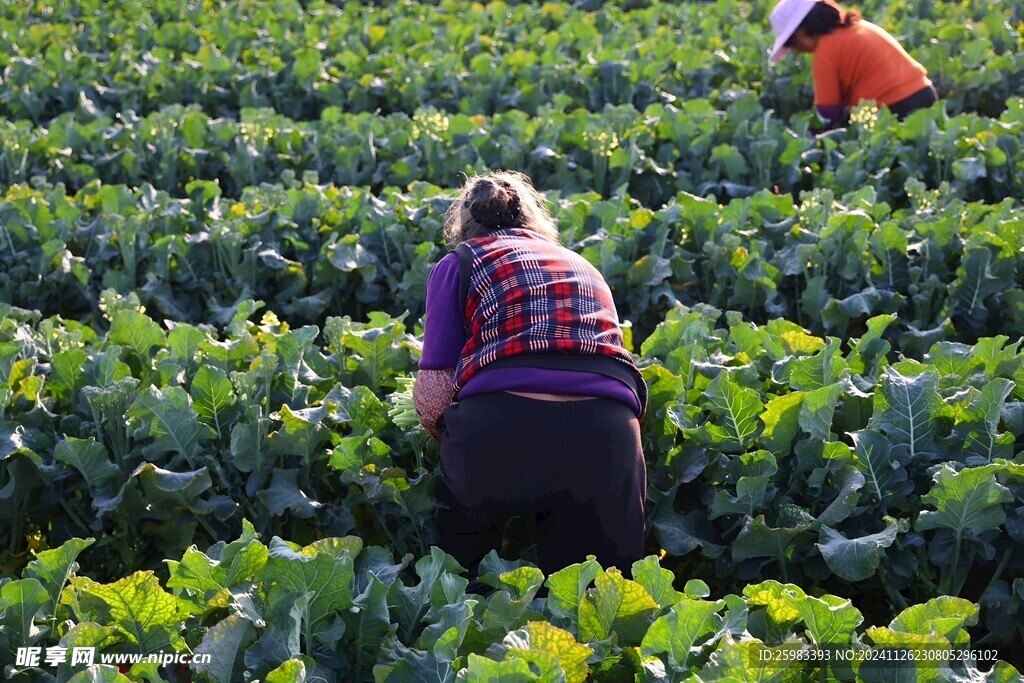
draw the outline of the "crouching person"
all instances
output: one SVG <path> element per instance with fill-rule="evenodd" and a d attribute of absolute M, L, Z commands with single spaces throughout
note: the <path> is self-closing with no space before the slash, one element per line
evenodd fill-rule
<path fill-rule="evenodd" d="M 545 575 L 595 554 L 600 563 L 627 571 L 644 549 L 646 474 L 639 424 L 646 405 L 646 385 L 624 347 L 611 292 L 599 272 L 582 257 L 559 244 L 559 236 L 541 197 L 524 174 L 500 172 L 469 179 L 448 213 L 444 233 L 455 249 L 437 264 L 428 278 L 423 348 L 414 396 L 422 425 L 441 442 L 442 485 L 439 497 L 448 507 L 439 514 L 442 548 L 474 573 L 485 553 L 500 547 L 503 526 L 514 516 L 536 515 L 538 562 Z"/>

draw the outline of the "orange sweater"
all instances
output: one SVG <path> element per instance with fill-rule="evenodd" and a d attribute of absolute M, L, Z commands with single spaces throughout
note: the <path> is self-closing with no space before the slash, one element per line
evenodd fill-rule
<path fill-rule="evenodd" d="M 832 33 L 821 36 L 813 55 L 814 99 L 817 106 L 854 106 L 862 100 L 871 100 L 887 105 L 901 101 L 931 84 L 924 67 L 912 58 L 891 35 L 881 28 L 867 21 L 861 20 L 849 27 L 836 29 Z"/>

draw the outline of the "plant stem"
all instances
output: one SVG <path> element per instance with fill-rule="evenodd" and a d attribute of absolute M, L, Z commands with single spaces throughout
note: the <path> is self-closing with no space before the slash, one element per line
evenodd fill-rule
<path fill-rule="evenodd" d="M 1001 576 L 1013 554 L 1014 548 L 1011 547 L 1005 551 L 990 580 L 980 595 L 984 595 L 993 585 L 997 581 L 1001 578 Z"/>
<path fill-rule="evenodd" d="M 956 584 L 958 575 L 961 544 L 961 534 L 957 532 L 954 548 L 952 563 L 948 573 L 944 569 L 940 582 L 940 589 L 943 594 L 949 595 L 952 587 Z"/>
<path fill-rule="evenodd" d="M 883 569 L 881 573 L 881 582 L 884 589 L 891 602 L 901 611 L 907 608 L 907 603 L 901 593 L 893 590 L 888 580 L 888 573 Z"/>
<path fill-rule="evenodd" d="M 959 577 L 959 581 L 955 584 L 956 588 L 953 595 L 960 596 L 968 578 L 970 573 L 969 570 L 964 572 L 963 576 Z M 972 547 L 969 553 L 969 558 L 968 567 L 973 566 L 975 558 L 975 553 Z"/>
<path fill-rule="evenodd" d="M 88 533 L 89 528 L 82 520 L 77 513 L 72 510 L 65 499 L 61 498 L 59 502 L 61 506 L 67 514 L 84 532 Z"/>

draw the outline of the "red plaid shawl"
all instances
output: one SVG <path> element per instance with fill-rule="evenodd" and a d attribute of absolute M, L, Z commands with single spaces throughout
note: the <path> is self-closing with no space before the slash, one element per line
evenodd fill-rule
<path fill-rule="evenodd" d="M 622 336 L 611 292 L 600 273 L 581 256 L 529 230 L 507 229 L 465 241 L 458 248 L 464 297 L 467 340 L 456 373 L 456 393 L 482 368 L 495 362 L 529 354 L 563 354 L 612 358 L 624 365 L 630 372 L 621 374 L 622 365 L 614 364 L 617 376 L 633 377 L 643 406 L 646 402 L 646 389 L 629 353 L 622 347 Z M 530 365 L 529 359 L 521 359 L 523 365 Z"/>

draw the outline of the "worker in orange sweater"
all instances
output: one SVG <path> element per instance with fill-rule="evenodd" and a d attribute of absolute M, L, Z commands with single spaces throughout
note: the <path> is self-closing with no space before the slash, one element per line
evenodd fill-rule
<path fill-rule="evenodd" d="M 879 106 L 885 105 L 901 119 L 915 110 L 931 106 L 939 97 L 923 66 L 912 58 L 888 32 L 864 19 L 855 11 L 843 9 L 830 0 L 780 0 L 769 17 L 777 38 L 769 56 L 773 63 L 791 50 L 813 54 L 814 105 L 830 127 L 843 123 L 849 108 L 867 100 L 874 100 Z"/>

